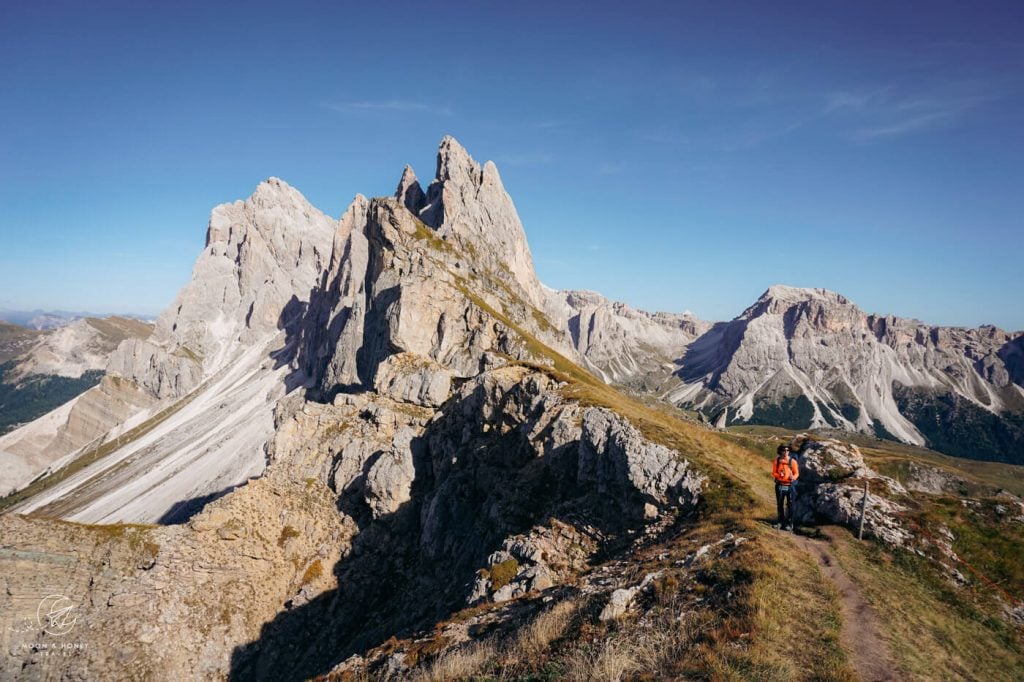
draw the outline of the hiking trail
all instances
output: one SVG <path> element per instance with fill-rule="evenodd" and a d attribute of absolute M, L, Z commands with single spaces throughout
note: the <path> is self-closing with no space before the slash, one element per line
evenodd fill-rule
<path fill-rule="evenodd" d="M 849 656 L 852 665 L 860 678 L 866 682 L 885 682 L 905 679 L 899 673 L 889 645 L 882 635 L 877 614 L 863 596 L 846 571 L 839 564 L 830 543 L 846 542 L 831 529 L 819 528 L 830 540 L 814 540 L 806 536 L 779 530 L 773 531 L 791 538 L 794 543 L 816 560 L 822 573 L 836 588 L 840 596 L 842 619 L 840 643 Z M 760 502 L 758 511 L 763 514 L 767 523 L 771 523 L 775 518 L 774 498 L 764 480 L 750 475 L 754 472 L 720 458 L 719 463 L 731 474 L 747 482 Z"/>
<path fill-rule="evenodd" d="M 842 625 L 840 640 L 860 678 L 866 682 L 884 682 L 902 679 L 894 666 L 892 654 L 887 642 L 882 636 L 877 614 L 861 593 L 848 574 L 839 564 L 829 543 L 794 534 L 793 541 L 816 559 L 821 571 L 836 587 L 840 596 L 842 615 Z M 832 532 L 825 532 L 833 542 L 841 542 Z"/>

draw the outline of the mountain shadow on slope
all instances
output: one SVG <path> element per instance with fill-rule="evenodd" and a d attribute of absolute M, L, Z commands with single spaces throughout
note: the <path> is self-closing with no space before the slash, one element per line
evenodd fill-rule
<path fill-rule="evenodd" d="M 466 607 L 479 569 L 507 538 L 553 518 L 566 520 L 596 537 L 608 548 L 642 524 L 643 499 L 611 496 L 577 482 L 578 440 L 540 454 L 528 438 L 546 411 L 529 389 L 518 385 L 501 396 L 498 411 L 491 420 L 475 410 L 487 401 L 482 384 L 466 397 L 449 401 L 423 434 L 410 440 L 414 473 L 410 499 L 392 512 L 375 518 L 361 499 L 363 492 L 358 480 L 339 494 L 339 506 L 354 517 L 360 528 L 349 553 L 332 568 L 339 587 L 298 606 L 288 605 L 275 619 L 264 626 L 258 639 L 233 650 L 230 679 L 300 680 L 327 673 L 340 662 L 393 636 L 401 638 L 423 629 Z M 364 465 L 364 477 L 378 456 L 379 452 Z M 508 415 L 525 415 L 520 422 Z"/>
<path fill-rule="evenodd" d="M 893 391 L 899 411 L 912 422 L 927 439 L 929 447 L 956 456 L 971 459 L 1003 462 L 1013 464 L 1024 464 L 1024 414 L 1006 413 L 996 415 L 955 394 L 948 392 L 929 392 L 904 386 L 896 382 Z"/>

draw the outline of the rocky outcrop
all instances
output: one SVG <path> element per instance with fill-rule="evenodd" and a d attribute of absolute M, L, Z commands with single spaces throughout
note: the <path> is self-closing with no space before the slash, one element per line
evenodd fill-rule
<path fill-rule="evenodd" d="M 399 353 L 386 358 L 378 367 L 375 379 L 375 388 L 377 392 L 399 401 L 412 403 L 423 406 L 437 407 L 444 403 L 451 393 L 452 381 L 452 373 L 439 364 L 411 353 Z"/>
<path fill-rule="evenodd" d="M 864 529 L 866 534 L 893 546 L 906 546 L 912 538 L 912 534 L 901 518 L 907 508 L 897 500 L 907 497 L 907 492 L 899 482 L 879 474 L 866 465 L 858 448 L 854 445 L 831 440 L 804 440 L 797 458 L 800 466 L 797 503 L 797 523 L 813 523 L 823 520 L 855 529 L 859 527 L 866 483 L 868 487 Z"/>
<path fill-rule="evenodd" d="M 933 494 L 962 493 L 967 490 L 967 481 L 961 477 L 939 468 L 916 463 L 908 460 L 905 484 L 906 488 L 912 491 Z"/>
<path fill-rule="evenodd" d="M 271 468 L 300 466 L 290 476 L 320 476 L 329 481 L 339 508 L 359 529 L 350 551 L 335 568 L 340 590 L 331 599 L 313 604 L 303 613 L 283 614 L 263 630 L 257 647 L 236 649 L 236 666 L 246 675 L 258 670 L 271 676 L 281 669 L 271 653 L 300 640 L 311 657 L 302 664 L 346 657 L 386 638 L 391 633 L 424 626 L 439 615 L 482 602 L 503 602 L 558 587 L 586 568 L 588 558 L 607 544 L 643 526 L 645 521 L 670 520 L 694 507 L 701 498 L 703 478 L 678 453 L 646 440 L 623 419 L 601 408 L 586 407 L 561 395 L 557 381 L 527 367 L 510 366 L 487 370 L 465 381 L 439 409 L 417 406 L 379 393 L 339 394 L 330 406 L 289 399 L 282 402 Z M 298 466 L 324 451 L 334 453 L 324 465 Z M 386 593 L 374 588 L 382 583 L 390 586 Z M 371 610 L 375 616 L 371 624 L 363 616 Z"/>
<path fill-rule="evenodd" d="M 335 511 L 326 486 L 267 477 L 215 502 L 187 526 L 91 526 L 6 515 L 0 517 L 4 547 L 0 548 L 0 618 L 2 622 L 0 675 L 3 679 L 118 678 L 225 678 L 229 672 L 231 647 L 257 636 L 261 624 L 289 605 L 303 603 L 334 587 L 334 577 L 328 569 L 348 544 L 350 529 Z M 50 595 L 61 595 L 71 610 L 65 631 L 58 638 L 45 633 L 48 624 L 36 616 L 40 602 Z"/>
<path fill-rule="evenodd" d="M 176 353 L 167 353 L 165 348 L 144 340 L 133 339 L 123 343 L 109 360 L 107 370 L 111 376 L 122 378 L 141 388 L 157 399 L 177 398 L 186 394 L 201 382 L 203 375 L 203 370 L 196 356 L 182 352 Z"/>
<path fill-rule="evenodd" d="M 691 505 L 698 496 L 704 477 L 694 473 L 686 462 L 681 460 L 677 453 L 665 447 L 648 442 L 629 422 L 607 409 L 591 408 L 584 412 L 582 419 L 577 478 L 582 483 L 593 485 L 602 494 L 618 500 L 624 509 L 630 508 L 630 498 L 639 493 L 643 504 L 635 505 L 643 509 L 646 516 L 657 516 L 657 510 Z"/>

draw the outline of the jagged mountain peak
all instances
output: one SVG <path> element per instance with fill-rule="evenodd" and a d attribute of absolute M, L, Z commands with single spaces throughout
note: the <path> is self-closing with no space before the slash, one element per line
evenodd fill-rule
<path fill-rule="evenodd" d="M 287 205 L 312 208 L 312 206 L 302 193 L 282 179 L 273 176 L 261 181 L 246 201 L 252 204 L 262 206 Z"/>
<path fill-rule="evenodd" d="M 452 240 L 470 252 L 478 254 L 486 261 L 481 266 L 513 281 L 523 293 L 526 301 L 539 309 L 544 306 L 545 296 L 535 273 L 532 257 L 523 227 L 511 198 L 505 190 L 496 166 L 490 160 L 481 167 L 453 137 L 446 136 L 439 145 L 436 177 L 428 189 L 425 207 L 419 211 L 419 219 L 437 230 L 441 237 Z"/>
<path fill-rule="evenodd" d="M 411 166 L 406 164 L 394 196 L 409 210 L 418 216 L 426 203 L 426 196 L 420 185 L 414 172 Z"/>
<path fill-rule="evenodd" d="M 462 176 L 471 176 L 480 172 L 480 167 L 465 148 L 452 135 L 445 135 L 439 144 L 436 160 L 436 167 L 435 176 L 436 180 L 442 182 L 458 178 Z"/>
<path fill-rule="evenodd" d="M 853 306 L 852 302 L 843 295 L 824 288 L 809 288 L 778 284 L 769 287 L 744 314 L 779 314 L 794 305 L 809 302 L 817 302 L 825 305 L 844 306 Z"/>

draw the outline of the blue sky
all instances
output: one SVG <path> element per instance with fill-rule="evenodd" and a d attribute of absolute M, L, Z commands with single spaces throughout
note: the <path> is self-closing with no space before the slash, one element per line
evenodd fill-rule
<path fill-rule="evenodd" d="M 479 160 L 494 159 L 521 214 L 541 279 L 557 288 L 590 288 L 645 309 L 691 310 L 706 319 L 730 319 L 773 283 L 825 287 L 845 294 L 867 311 L 914 317 L 938 324 L 1024 326 L 1024 7 L 1019 3 L 872 2 L 455 3 L 248 3 L 28 2 L 5 0 L 0 5 L 0 308 L 53 308 L 156 313 L 171 302 L 203 245 L 207 216 L 214 205 L 248 196 L 259 181 L 273 174 L 290 182 L 326 213 L 338 217 L 354 194 L 391 194 L 406 162 L 429 181 L 438 140 L 451 133 Z"/>

